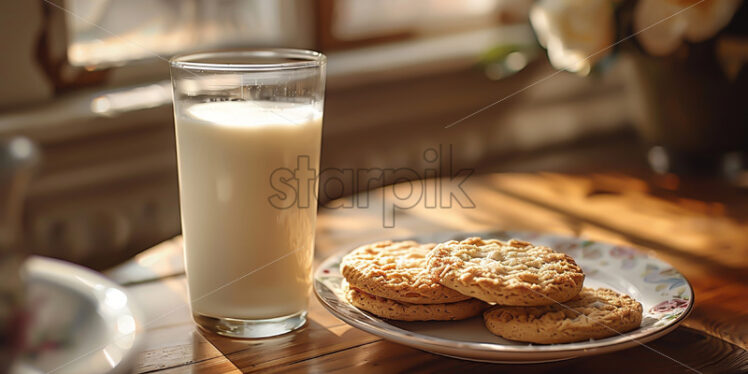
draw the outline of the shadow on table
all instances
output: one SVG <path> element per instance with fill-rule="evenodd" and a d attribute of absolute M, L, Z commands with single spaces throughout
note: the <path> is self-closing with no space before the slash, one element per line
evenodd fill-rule
<path fill-rule="evenodd" d="M 231 367 L 245 372 L 249 372 L 292 365 L 317 357 L 344 350 L 352 345 L 363 344 L 380 339 L 344 324 L 331 327 L 326 327 L 310 318 L 303 327 L 296 331 L 275 337 L 255 339 L 233 339 L 207 332 L 197 328 L 195 339 L 204 338 L 223 355 L 223 358 L 213 358 L 212 362 L 198 363 L 192 368 L 198 370 L 224 368 Z M 199 344 L 193 344 L 194 349 L 198 349 Z M 195 357 L 204 356 L 195 352 Z M 224 365 L 217 365 L 221 360 Z"/>
<path fill-rule="evenodd" d="M 560 373 L 686 373 L 691 372 L 714 373 L 735 373 L 748 371 L 748 352 L 737 346 L 702 332 L 684 327 L 680 327 L 673 332 L 657 340 L 623 351 L 595 356 L 585 357 L 553 363 L 524 365 L 497 365 L 473 363 L 470 372 L 490 372 L 503 371 L 515 373 L 543 373 L 547 372 Z M 440 371 L 444 363 L 435 363 L 434 371 Z"/>
<path fill-rule="evenodd" d="M 302 362 L 288 365 L 277 371 L 284 372 L 339 372 L 372 373 L 380 372 L 435 373 L 580 373 L 684 373 L 693 372 L 686 365 L 702 373 L 731 373 L 746 372 L 748 368 L 748 352 L 734 345 L 692 329 L 681 327 L 670 334 L 658 340 L 648 343 L 646 347 L 637 347 L 614 353 L 543 364 L 492 364 L 463 361 L 426 353 L 400 345 L 384 341 L 377 341 L 355 349 L 333 353 Z"/>
<path fill-rule="evenodd" d="M 292 333 L 270 338 L 258 339 L 232 339 L 201 331 L 196 333 L 196 340 L 203 336 L 223 357 L 213 357 L 191 365 L 192 372 L 209 372 L 234 370 L 238 369 L 244 373 L 270 369 L 275 372 L 353 372 L 360 373 L 397 372 L 448 373 L 463 372 L 476 373 L 501 372 L 527 374 L 538 373 L 686 373 L 690 372 L 709 373 L 729 373 L 748 372 L 748 352 L 737 346 L 694 329 L 680 327 L 666 336 L 642 346 L 614 353 L 543 364 L 492 364 L 466 361 L 434 355 L 383 340 L 345 325 L 330 328 L 310 320 L 303 328 Z M 201 344 L 194 344 L 193 349 L 201 349 Z M 196 351 L 194 357 L 206 356 Z"/>

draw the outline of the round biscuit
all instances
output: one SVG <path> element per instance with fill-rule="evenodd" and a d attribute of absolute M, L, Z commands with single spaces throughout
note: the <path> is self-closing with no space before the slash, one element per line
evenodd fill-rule
<path fill-rule="evenodd" d="M 595 289 L 584 288 L 576 297 L 562 304 L 555 304 L 546 306 L 526 307 L 497 306 L 484 313 L 484 321 L 487 328 L 494 334 L 510 340 L 544 344 L 564 343 L 603 338 L 620 334 L 639 327 L 642 320 L 642 305 L 632 298 L 604 288 Z"/>
<path fill-rule="evenodd" d="M 469 299 L 470 297 L 443 286 L 426 269 L 425 255 L 433 248 L 435 244 L 420 244 L 413 241 L 394 242 L 390 241 L 383 241 L 362 246 L 353 250 L 341 259 L 340 271 L 344 278 L 354 287 L 369 294 L 407 303 L 420 304 L 437 304 L 450 303 Z"/>
<path fill-rule="evenodd" d="M 427 256 L 427 269 L 440 283 L 465 295 L 501 305 L 524 306 L 548 305 L 569 300 L 580 292 L 585 277 L 582 270 L 570 256 L 556 252 L 549 248 L 514 239 L 504 242 L 494 239 L 469 238 L 462 241 L 450 241 L 437 245 Z"/>
<path fill-rule="evenodd" d="M 478 315 L 491 306 L 477 299 L 470 299 L 453 303 L 435 304 L 414 304 L 401 302 L 368 294 L 349 285 L 343 280 L 342 288 L 346 298 L 353 306 L 366 311 L 383 318 L 402 321 L 441 321 L 460 320 L 470 318 Z"/>

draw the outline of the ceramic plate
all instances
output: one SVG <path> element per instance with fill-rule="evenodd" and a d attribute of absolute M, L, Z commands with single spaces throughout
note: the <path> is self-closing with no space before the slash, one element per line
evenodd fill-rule
<path fill-rule="evenodd" d="M 423 243 L 444 241 L 452 239 L 460 240 L 470 236 L 490 237 L 505 240 L 517 238 L 548 246 L 572 256 L 586 273 L 585 287 L 606 287 L 632 296 L 642 304 L 644 313 L 640 328 L 624 334 L 608 338 L 574 343 L 544 345 L 523 343 L 504 339 L 493 335 L 486 329 L 480 316 L 462 321 L 432 322 L 400 322 L 383 319 L 351 306 L 345 299 L 340 288 L 342 277 L 338 271 L 341 258 L 353 248 L 347 249 L 325 260 L 315 272 L 314 290 L 317 296 L 325 307 L 334 315 L 353 326 L 388 340 L 433 353 L 469 360 L 508 363 L 523 363 L 553 361 L 620 350 L 646 343 L 675 329 L 690 312 L 693 305 L 693 291 L 684 276 L 667 263 L 632 248 L 582 239 L 545 234 L 513 232 L 442 234 L 409 238 Z"/>
<path fill-rule="evenodd" d="M 96 272 L 64 261 L 40 257 L 31 257 L 25 264 L 28 282 L 27 302 L 32 306 L 29 310 L 30 325 L 26 340 L 27 349 L 13 373 L 53 373 L 57 374 L 72 373 L 80 374 L 97 373 L 127 373 L 131 368 L 142 336 L 140 312 L 123 288 Z"/>

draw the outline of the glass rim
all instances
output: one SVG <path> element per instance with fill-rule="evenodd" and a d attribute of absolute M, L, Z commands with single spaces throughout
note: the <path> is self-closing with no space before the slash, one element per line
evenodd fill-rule
<path fill-rule="evenodd" d="M 169 61 L 170 67 L 189 70 L 228 71 L 269 71 L 299 69 L 319 67 L 326 63 L 326 56 L 319 52 L 311 50 L 287 48 L 259 48 L 257 49 L 249 49 L 203 52 L 187 53 L 174 56 Z M 296 61 L 272 62 L 265 63 L 259 62 L 246 63 L 236 62 L 225 63 L 200 61 L 210 58 L 251 58 L 260 59 L 264 58 L 273 59 L 283 58 Z"/>

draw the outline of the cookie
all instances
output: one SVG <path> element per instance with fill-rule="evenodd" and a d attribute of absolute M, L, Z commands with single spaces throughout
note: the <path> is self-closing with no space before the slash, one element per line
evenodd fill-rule
<path fill-rule="evenodd" d="M 402 321 L 439 321 L 460 320 L 469 318 L 478 315 L 491 306 L 477 299 L 470 299 L 453 303 L 435 304 L 415 304 L 400 302 L 393 300 L 368 294 L 351 286 L 344 280 L 341 286 L 346 298 L 353 306 L 366 311 L 383 318 Z"/>
<path fill-rule="evenodd" d="M 425 255 L 433 248 L 435 244 L 420 244 L 413 241 L 404 241 L 398 242 L 384 241 L 362 246 L 343 257 L 340 267 L 340 272 L 352 286 L 366 293 L 377 296 L 398 301 L 416 304 L 441 304 L 466 300 L 470 298 L 456 291 L 443 286 L 426 270 L 426 264 Z"/>
<path fill-rule="evenodd" d="M 584 277 L 582 270 L 569 255 L 556 252 L 549 248 L 514 239 L 507 242 L 491 239 L 469 238 L 460 242 L 450 241 L 438 245 L 427 255 L 427 269 L 440 283 L 465 295 L 501 305 L 524 306 L 548 305 L 569 300 L 578 294 L 582 288 Z"/>
<path fill-rule="evenodd" d="M 543 344 L 564 343 L 603 338 L 630 331 L 640 326 L 642 318 L 642 305 L 632 298 L 604 288 L 597 289 L 585 288 L 574 298 L 564 303 L 545 306 L 526 307 L 497 306 L 483 313 L 486 327 L 494 334 L 510 340 Z"/>

